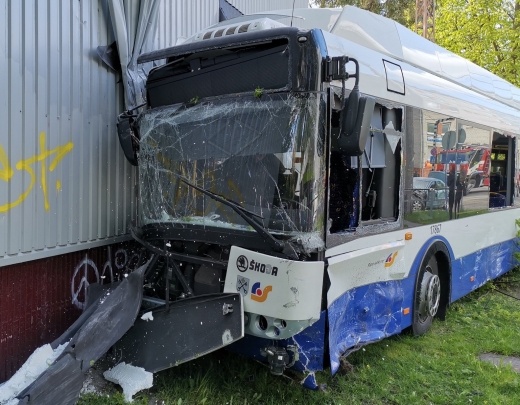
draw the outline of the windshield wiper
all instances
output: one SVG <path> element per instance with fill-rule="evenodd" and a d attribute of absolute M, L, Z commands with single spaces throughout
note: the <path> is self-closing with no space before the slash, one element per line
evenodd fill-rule
<path fill-rule="evenodd" d="M 213 199 L 231 208 L 242 218 L 260 235 L 272 246 L 273 250 L 284 253 L 289 257 L 298 259 L 298 256 L 293 247 L 280 241 L 270 234 L 264 226 L 260 224 L 256 218 L 264 219 L 263 217 L 242 207 L 241 205 L 222 196 L 197 186 L 184 179 L 180 180 L 189 186 L 207 195 Z"/>

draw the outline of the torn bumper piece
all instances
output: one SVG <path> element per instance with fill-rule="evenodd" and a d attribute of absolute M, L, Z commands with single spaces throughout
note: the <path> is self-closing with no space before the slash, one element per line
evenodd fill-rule
<path fill-rule="evenodd" d="M 199 296 L 170 303 L 168 308 L 161 307 L 152 311 L 153 320 L 142 319 L 139 316 L 134 325 L 115 346 L 117 351 L 121 350 L 122 361 L 144 369 L 150 372 L 157 372 L 196 358 L 219 349 L 236 341 L 244 336 L 244 326 L 242 302 L 242 296 L 238 293 L 225 293 Z"/>
<path fill-rule="evenodd" d="M 227 349 L 233 352 L 247 356 L 266 363 L 268 362 L 266 350 L 269 346 L 285 349 L 289 356 L 288 368 L 305 374 L 300 383 L 307 388 L 313 389 L 317 389 L 318 385 L 315 376 L 315 372 L 323 370 L 324 360 L 326 311 L 322 311 L 319 320 L 299 333 L 290 338 L 279 340 L 270 340 L 251 335 L 247 335 L 239 341 L 230 345 Z"/>
<path fill-rule="evenodd" d="M 70 334 L 75 333 L 60 357 L 42 374 L 36 380 L 17 396 L 20 404 L 56 405 L 55 404 L 67 405 L 76 403 L 86 375 L 86 371 L 132 326 L 141 306 L 143 291 L 143 281 L 144 273 L 149 263 L 147 263 L 133 272 L 127 277 L 108 295 L 94 305 L 92 314 L 86 319 L 82 319 L 83 325 L 76 324 L 64 334 L 68 338 Z"/>

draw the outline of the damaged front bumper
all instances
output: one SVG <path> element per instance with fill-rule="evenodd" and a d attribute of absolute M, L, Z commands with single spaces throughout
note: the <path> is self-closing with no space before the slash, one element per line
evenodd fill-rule
<path fill-rule="evenodd" d="M 116 345 L 116 351 L 120 351 L 122 360 L 135 366 L 142 367 L 149 372 L 155 372 L 169 368 L 194 359 L 233 343 L 244 336 L 244 321 L 241 295 L 237 293 L 224 293 L 199 296 L 173 302 L 168 307 L 164 306 L 155 309 L 151 312 L 152 316 L 142 316 L 137 319 L 132 327 Z"/>
<path fill-rule="evenodd" d="M 320 261 L 310 262 L 295 261 L 263 254 L 249 250 L 233 246 L 230 252 L 226 275 L 224 291 L 230 293 L 239 293 L 243 296 L 245 313 L 244 322 L 246 334 L 268 339 L 279 340 L 290 338 L 307 328 L 320 319 L 322 300 L 321 294 L 323 281 L 324 263 Z"/>

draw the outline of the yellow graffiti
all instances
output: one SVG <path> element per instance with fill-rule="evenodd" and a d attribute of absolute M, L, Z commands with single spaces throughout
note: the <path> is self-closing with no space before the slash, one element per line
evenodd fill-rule
<path fill-rule="evenodd" d="M 6 154 L 4 149 L 3 148 L 1 144 L 0 146 L 0 179 L 4 181 L 9 181 L 14 174 L 14 172 L 10 166 L 9 161 Z"/>
<path fill-rule="evenodd" d="M 16 170 L 28 172 L 31 180 L 29 185 L 25 191 L 14 201 L 0 206 L 0 212 L 6 212 L 22 203 L 31 192 L 36 182 L 36 176 L 34 168 L 31 166 L 39 162 L 41 163 L 41 184 L 44 195 L 44 207 L 47 212 L 50 208 L 48 200 L 47 171 L 46 159 L 53 156 L 48 169 L 49 172 L 53 172 L 64 156 L 72 150 L 74 146 L 72 142 L 69 142 L 64 145 L 51 149 L 47 149 L 45 133 L 41 132 L 39 139 L 40 153 L 27 159 L 21 160 L 15 164 Z M 14 174 L 13 170 L 3 147 L 0 144 L 0 179 L 6 182 L 10 181 Z M 58 192 L 61 188 L 61 183 L 58 179 L 55 186 Z"/>

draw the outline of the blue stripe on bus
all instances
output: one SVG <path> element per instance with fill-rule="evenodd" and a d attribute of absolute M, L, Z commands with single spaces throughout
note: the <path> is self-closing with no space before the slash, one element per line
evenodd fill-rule
<path fill-rule="evenodd" d="M 452 291 L 451 300 L 452 302 L 460 298 L 489 281 L 505 273 L 513 268 L 517 263 L 513 253 L 518 250 L 515 240 L 510 240 L 492 246 L 456 260 L 452 261 Z M 473 282 L 470 277 L 474 277 Z"/>
<path fill-rule="evenodd" d="M 427 241 L 420 250 L 413 263 L 410 274 L 406 279 L 376 283 L 356 288 L 348 291 L 331 304 L 328 310 L 329 326 L 329 342 L 331 371 L 333 375 L 339 367 L 339 358 L 359 349 L 362 345 L 375 342 L 398 333 L 412 325 L 412 314 L 415 278 L 423 257 L 429 247 L 436 241 L 444 242 L 450 254 L 452 263 L 452 290 L 450 302 L 455 301 L 478 287 L 510 270 L 516 263 L 513 253 L 518 250 L 515 240 L 506 241 L 478 251 L 464 257 L 454 260 L 452 248 L 444 237 L 436 236 Z M 410 308 L 410 313 L 402 316 L 402 308 Z"/>
<path fill-rule="evenodd" d="M 302 384 L 308 388 L 317 389 L 315 372 L 324 369 L 325 326 L 327 313 L 329 322 L 328 335 L 331 371 L 334 375 L 339 367 L 339 358 L 358 349 L 363 345 L 375 342 L 398 333 L 412 324 L 413 297 L 415 278 L 423 257 L 429 247 L 436 241 L 444 242 L 450 254 L 452 263 L 452 289 L 451 302 L 455 301 L 488 281 L 505 273 L 514 266 L 513 252 L 518 250 L 514 239 L 483 249 L 461 258 L 454 260 L 451 247 L 447 240 L 439 235 L 428 240 L 419 251 L 414 261 L 409 275 L 406 279 L 376 283 L 349 290 L 337 299 L 326 311 L 322 311 L 318 321 L 292 338 L 281 340 L 271 340 L 249 335 L 229 346 L 228 350 L 265 362 L 266 358 L 260 353 L 269 345 L 287 348 L 292 357 L 293 348 L 297 347 L 299 359 L 292 368 L 306 374 Z M 402 315 L 402 308 L 410 308 L 410 314 Z"/>
<path fill-rule="evenodd" d="M 329 342 L 331 371 L 333 375 L 339 369 L 339 358 L 356 350 L 363 344 L 377 341 L 386 337 L 399 333 L 401 329 L 402 319 L 401 310 L 404 297 L 404 292 L 401 280 L 375 283 L 350 290 L 334 301 L 328 310 L 329 324 Z"/>

